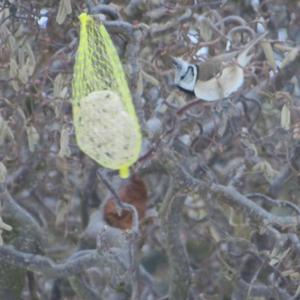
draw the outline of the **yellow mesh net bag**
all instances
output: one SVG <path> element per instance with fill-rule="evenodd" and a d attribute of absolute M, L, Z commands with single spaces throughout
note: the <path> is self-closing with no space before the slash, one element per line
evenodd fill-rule
<path fill-rule="evenodd" d="M 142 137 L 134 106 L 132 102 L 131 95 L 119 57 L 111 39 L 103 24 L 97 24 L 92 17 L 83 12 L 79 17 L 81 23 L 79 47 L 77 53 L 75 61 L 73 81 L 73 98 L 72 102 L 73 108 L 73 118 L 77 142 L 81 150 L 101 165 L 107 168 L 118 170 L 121 177 L 126 179 L 129 175 L 129 168 L 138 158 L 140 152 Z"/>

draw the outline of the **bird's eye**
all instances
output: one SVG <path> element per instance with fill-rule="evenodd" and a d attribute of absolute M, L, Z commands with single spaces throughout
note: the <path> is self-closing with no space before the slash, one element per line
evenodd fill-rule
<path fill-rule="evenodd" d="M 194 71 L 193 67 L 190 66 L 188 69 L 188 72 L 191 72 L 193 77 L 194 75 Z"/>

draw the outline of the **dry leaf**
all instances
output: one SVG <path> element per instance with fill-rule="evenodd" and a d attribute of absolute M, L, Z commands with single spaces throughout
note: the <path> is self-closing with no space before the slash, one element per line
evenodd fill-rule
<path fill-rule="evenodd" d="M 283 270 L 282 275 L 286 277 L 287 276 L 293 281 L 299 281 L 300 279 L 300 273 L 296 271 L 292 270 L 286 270 L 288 271 L 284 271 Z M 296 292 L 295 295 L 297 294 Z"/>
<path fill-rule="evenodd" d="M 24 47 L 19 47 L 17 52 L 18 64 L 22 66 L 25 64 L 25 54 Z"/>
<path fill-rule="evenodd" d="M 30 152 L 34 152 L 39 141 L 39 135 L 36 129 L 36 128 L 31 125 L 27 126 L 26 125 L 26 129 L 28 141 L 29 150 Z"/>
<path fill-rule="evenodd" d="M 12 53 L 14 53 L 14 52 L 17 47 L 17 45 L 15 37 L 11 34 L 10 35 L 8 39 L 9 45 Z"/>
<path fill-rule="evenodd" d="M 4 183 L 6 179 L 7 175 L 7 170 L 5 166 L 1 161 L 0 163 L 0 183 Z"/>
<path fill-rule="evenodd" d="M 208 20 L 205 18 L 199 18 L 199 26 L 200 34 L 203 40 L 206 42 L 210 41 L 212 38 L 213 32 Z"/>
<path fill-rule="evenodd" d="M 139 220 L 143 219 L 145 215 L 146 211 L 147 199 L 147 191 L 146 186 L 144 182 L 141 178 L 137 176 L 133 176 L 130 181 L 127 185 L 121 187 L 119 191 L 119 195 L 122 201 L 134 205 L 137 210 L 139 216 Z M 104 208 L 104 216 L 105 220 L 110 226 L 122 229 L 124 230 L 132 228 L 132 217 L 130 211 L 123 210 L 121 215 L 119 215 L 114 202 L 111 197 L 107 202 Z"/>
<path fill-rule="evenodd" d="M 6 122 L 2 117 L 0 114 L 0 146 L 4 144 L 5 139 L 7 135 L 7 128 L 8 126 Z"/>
<path fill-rule="evenodd" d="M 29 71 L 27 66 L 26 64 L 21 67 L 19 67 L 19 72 L 18 77 L 23 84 L 26 84 L 29 78 Z"/>
<path fill-rule="evenodd" d="M 283 60 L 280 67 L 282 69 L 286 66 L 288 65 L 295 60 L 299 53 L 299 49 L 297 48 L 293 48 L 292 50 L 288 52 L 288 53 Z"/>
<path fill-rule="evenodd" d="M 0 216 L 0 230 L 2 230 L 11 231 L 12 229 L 13 228 L 9 225 L 3 222 L 2 218 Z"/>
<path fill-rule="evenodd" d="M 137 87 L 137 89 L 136 87 L 137 94 L 141 96 L 143 93 L 144 88 L 143 79 L 142 73 L 141 70 L 138 74 Z"/>
<path fill-rule="evenodd" d="M 56 19 L 56 22 L 61 25 L 64 22 L 67 15 L 71 14 L 72 12 L 71 0 L 60 0 L 59 7 Z"/>
<path fill-rule="evenodd" d="M 218 136 L 221 137 L 225 134 L 227 127 L 229 119 L 229 118 L 228 114 L 224 113 L 225 114 L 221 114 L 220 123 L 218 126 L 217 131 Z"/>
<path fill-rule="evenodd" d="M 252 169 L 253 171 L 262 172 L 265 178 L 268 182 L 271 182 L 278 173 L 279 172 L 272 168 L 272 166 L 268 162 L 264 160 L 256 164 Z"/>
<path fill-rule="evenodd" d="M 9 231 L 11 231 L 13 228 L 9 225 L 7 224 L 3 221 L 1 215 L 0 217 L 0 246 L 3 246 L 4 242 L 3 241 L 2 234 L 4 230 Z"/>
<path fill-rule="evenodd" d="M 69 145 L 69 131 L 67 127 L 63 127 L 62 132 L 61 130 L 60 145 L 60 150 L 58 154 L 59 157 L 69 157 L 71 155 L 71 151 Z"/>
<path fill-rule="evenodd" d="M 19 117 L 20 117 L 22 122 L 25 123 L 26 121 L 26 117 L 24 112 L 20 106 L 19 105 L 16 109 L 19 115 Z"/>
<path fill-rule="evenodd" d="M 277 69 L 275 60 L 273 51 L 270 43 L 265 41 L 263 42 L 261 42 L 261 46 L 263 49 L 265 55 L 268 62 L 271 66 L 274 71 Z"/>
<path fill-rule="evenodd" d="M 33 52 L 29 43 L 26 43 L 25 47 L 26 47 L 27 56 L 26 63 L 27 68 L 28 76 L 32 76 L 34 72 L 36 64 L 36 60 Z"/>
<path fill-rule="evenodd" d="M 0 245 L 1 247 L 4 243 L 3 242 L 2 234 L 4 230 L 7 231 L 11 231 L 13 229 L 12 226 L 9 225 L 4 222 L 1 215 L 2 211 L 2 207 L 0 207 Z"/>
<path fill-rule="evenodd" d="M 270 262 L 268 263 L 272 266 L 274 266 L 278 263 L 282 262 L 286 256 L 288 256 L 291 252 L 291 248 L 287 248 L 286 250 L 282 252 L 276 248 L 274 248 L 270 256 L 271 258 Z"/>
<path fill-rule="evenodd" d="M 294 126 L 292 134 L 293 139 L 297 141 L 300 141 L 300 121 L 298 124 L 297 122 Z"/>
<path fill-rule="evenodd" d="M 1 115 L 0 116 L 0 146 L 4 144 L 6 138 L 8 137 L 12 140 L 14 140 L 14 136 L 12 131 L 9 127 L 6 121 L 6 120 L 3 119 Z"/>
<path fill-rule="evenodd" d="M 72 204 L 70 200 L 62 199 L 59 201 L 58 201 L 56 209 L 56 216 L 55 225 L 57 226 L 63 223 L 66 218 L 66 215 L 69 214 L 72 208 Z"/>
<path fill-rule="evenodd" d="M 287 105 L 286 104 L 282 107 L 281 114 L 281 127 L 287 130 L 289 130 L 291 122 L 291 114 L 289 109 Z"/>
<path fill-rule="evenodd" d="M 30 61 L 30 63 L 35 65 L 36 61 L 35 56 L 29 43 L 26 43 L 25 47 L 26 47 L 27 54 Z"/>
<path fill-rule="evenodd" d="M 254 155 L 256 157 L 258 156 L 258 152 L 256 147 L 254 143 L 252 143 L 247 139 L 243 139 L 242 142 L 245 147 L 251 152 L 251 155 Z"/>
<path fill-rule="evenodd" d="M 6 6 L 2 5 L 4 6 L 1 7 L 0 14 L 1 28 L 5 23 L 5 22 L 9 23 L 10 22 L 9 18 L 11 15 L 10 9 Z"/>
<path fill-rule="evenodd" d="M 217 243 L 219 243 L 222 239 L 222 237 L 218 230 L 214 227 L 216 226 L 210 225 L 209 225 L 208 229 L 211 236 L 213 240 Z"/>
<path fill-rule="evenodd" d="M 62 98 L 66 98 L 68 94 L 68 87 L 65 86 L 61 91 L 59 94 L 59 97 Z"/>
<path fill-rule="evenodd" d="M 60 94 L 63 88 L 63 77 L 61 73 L 60 73 L 55 77 L 53 85 L 53 97 L 55 98 L 59 97 Z"/>
<path fill-rule="evenodd" d="M 18 65 L 15 59 L 13 58 L 12 57 L 10 61 L 10 65 L 9 78 L 14 80 L 11 81 L 11 83 L 12 85 L 16 92 L 17 91 L 19 90 L 19 86 L 17 80 L 15 80 L 18 76 Z"/>

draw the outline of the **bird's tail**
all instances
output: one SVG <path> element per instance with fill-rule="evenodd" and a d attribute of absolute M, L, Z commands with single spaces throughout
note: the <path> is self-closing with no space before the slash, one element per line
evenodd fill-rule
<path fill-rule="evenodd" d="M 266 36 L 267 32 L 264 32 L 264 33 L 258 36 L 248 43 L 242 51 L 238 56 L 237 59 L 238 64 L 242 67 L 243 67 L 247 66 L 252 58 L 252 55 L 249 55 L 249 51 Z"/>

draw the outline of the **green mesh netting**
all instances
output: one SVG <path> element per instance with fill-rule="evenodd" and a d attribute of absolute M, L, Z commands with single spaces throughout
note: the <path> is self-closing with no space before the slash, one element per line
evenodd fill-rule
<path fill-rule="evenodd" d="M 124 178 L 129 177 L 128 169 L 138 158 L 141 147 L 141 142 L 142 138 L 138 121 L 132 101 L 131 96 L 125 76 L 119 57 L 110 37 L 103 24 L 97 24 L 91 16 L 84 13 L 79 17 L 81 23 L 80 40 L 74 67 L 73 88 L 73 117 L 77 142 L 81 150 L 103 166 L 112 169 L 120 170 L 120 176 Z"/>

